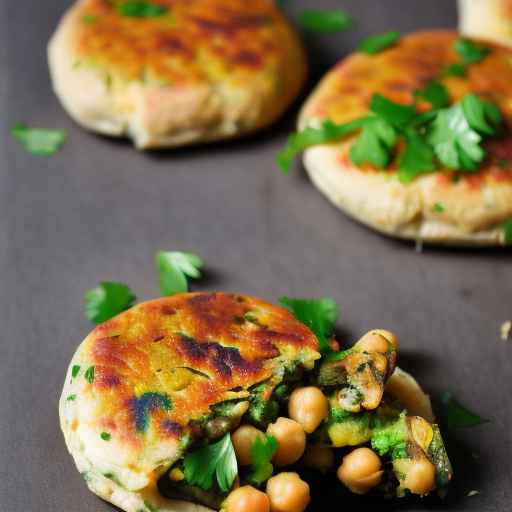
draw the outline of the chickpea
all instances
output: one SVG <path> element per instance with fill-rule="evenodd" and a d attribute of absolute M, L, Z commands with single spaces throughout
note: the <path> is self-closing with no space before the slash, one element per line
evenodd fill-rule
<path fill-rule="evenodd" d="M 302 461 L 305 465 L 315 470 L 323 473 L 327 472 L 334 462 L 334 457 L 333 450 L 329 446 L 319 443 L 318 443 L 307 446 Z"/>
<path fill-rule="evenodd" d="M 426 495 L 435 488 L 435 467 L 428 459 L 424 458 L 411 460 L 411 464 L 405 473 L 405 479 L 400 482 L 402 488 L 407 489 L 412 493 L 420 495 Z"/>
<path fill-rule="evenodd" d="M 266 487 L 266 492 L 270 502 L 270 508 L 271 512 L 303 512 L 310 501 L 310 492 L 309 485 L 301 479 L 297 473 L 291 472 L 282 472 L 268 480 Z"/>
<path fill-rule="evenodd" d="M 250 425 L 242 425 L 231 434 L 231 438 L 238 462 L 243 466 L 251 464 L 251 449 L 254 442 L 258 437 L 264 439 L 264 433 L 258 429 Z"/>
<path fill-rule="evenodd" d="M 344 457 L 342 462 L 337 471 L 337 475 L 340 481 L 354 493 L 359 494 L 364 494 L 380 483 L 383 473 L 380 459 L 374 451 L 365 447 L 355 449 Z"/>
<path fill-rule="evenodd" d="M 222 509 L 223 512 L 270 512 L 270 501 L 266 494 L 247 484 L 246 486 L 240 487 L 231 492 L 223 504 Z"/>
<path fill-rule="evenodd" d="M 289 400 L 288 409 L 289 417 L 301 424 L 306 433 L 312 433 L 328 415 L 328 401 L 326 397 L 318 387 L 311 386 L 295 389 L 292 393 Z"/>
<path fill-rule="evenodd" d="M 267 429 L 267 433 L 273 436 L 277 439 L 279 446 L 274 456 L 274 461 L 276 465 L 281 466 L 292 464 L 300 459 L 305 451 L 306 439 L 305 433 L 301 425 L 297 422 L 291 419 L 283 417 L 279 417 L 275 423 L 269 425 Z"/>
<path fill-rule="evenodd" d="M 356 347 L 360 350 L 368 352 L 376 352 L 384 354 L 391 348 L 397 349 L 397 340 L 395 335 L 388 331 L 380 329 L 368 331 L 356 344 Z"/>

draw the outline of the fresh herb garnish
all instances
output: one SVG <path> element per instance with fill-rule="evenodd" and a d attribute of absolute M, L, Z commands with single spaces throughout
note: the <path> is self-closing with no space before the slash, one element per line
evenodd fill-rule
<path fill-rule="evenodd" d="M 435 156 L 434 150 L 420 134 L 413 129 L 407 129 L 404 134 L 406 145 L 404 150 L 399 159 L 398 166 L 398 179 L 403 183 L 411 183 L 415 178 L 421 174 L 432 172 L 436 169 Z"/>
<path fill-rule="evenodd" d="M 462 63 L 466 65 L 476 63 L 482 60 L 490 53 L 490 49 L 484 45 L 478 44 L 468 39 L 460 38 L 455 41 L 454 46 L 455 51 L 458 53 L 462 60 Z"/>
<path fill-rule="evenodd" d="M 444 206 L 440 203 L 435 203 L 432 207 L 432 212 L 435 213 L 443 213 L 445 210 Z"/>
<path fill-rule="evenodd" d="M 440 82 L 434 80 L 427 83 L 425 87 L 414 91 L 414 96 L 431 104 L 433 109 L 437 109 L 445 107 L 450 104 L 450 95 L 448 90 L 445 85 Z"/>
<path fill-rule="evenodd" d="M 72 378 L 76 378 L 80 370 L 80 365 L 73 365 L 71 373 Z"/>
<path fill-rule="evenodd" d="M 392 150 L 396 142 L 396 133 L 393 127 L 389 123 L 377 117 L 366 123 L 362 130 L 361 134 L 350 148 L 349 155 L 352 162 L 359 166 L 366 162 L 380 168 L 386 167 L 390 162 L 392 158 Z"/>
<path fill-rule="evenodd" d="M 135 300 L 135 296 L 125 283 L 102 281 L 99 286 L 86 292 L 85 297 L 85 316 L 92 322 L 98 324 L 108 320 L 116 315 L 129 308 Z"/>
<path fill-rule="evenodd" d="M 111 438 L 111 434 L 107 432 L 102 432 L 100 435 L 101 439 L 105 441 L 109 441 Z"/>
<path fill-rule="evenodd" d="M 35 155 L 50 156 L 58 152 L 64 143 L 66 138 L 65 132 L 58 130 L 52 130 L 37 128 L 29 128 L 26 124 L 18 123 L 11 131 L 12 135 L 20 142 L 27 151 Z"/>
<path fill-rule="evenodd" d="M 156 256 L 156 263 L 159 274 L 159 278 L 161 293 L 166 296 L 189 291 L 187 277 L 197 279 L 201 277 L 201 273 L 199 269 L 203 267 L 203 262 L 200 257 L 192 253 L 165 251 L 159 251 Z"/>
<path fill-rule="evenodd" d="M 83 15 L 81 19 L 83 23 L 88 24 L 92 24 L 96 22 L 98 18 L 97 16 L 93 15 L 89 15 L 85 14 L 87 15 Z"/>
<path fill-rule="evenodd" d="M 483 418 L 468 409 L 459 403 L 453 396 L 452 392 L 446 392 L 441 395 L 441 400 L 444 420 L 449 428 L 473 427 L 481 424 L 489 422 L 489 420 Z"/>
<path fill-rule="evenodd" d="M 284 149 L 278 153 L 276 160 L 283 173 L 287 174 L 295 156 L 309 147 L 339 139 L 363 127 L 370 118 L 366 117 L 351 122 L 340 124 L 336 124 L 329 120 L 325 120 L 319 128 L 308 127 L 301 131 L 291 134 Z"/>
<path fill-rule="evenodd" d="M 205 490 L 210 490 L 213 485 L 213 477 L 215 473 L 217 482 L 221 491 L 226 492 L 230 490 L 238 473 L 237 461 L 229 432 L 221 440 L 216 443 L 208 445 L 193 452 L 187 454 L 184 459 L 184 471 L 186 481 L 191 485 L 196 485 Z"/>
<path fill-rule="evenodd" d="M 131 0 L 127 0 L 118 5 L 118 11 L 122 16 L 129 17 L 142 18 L 159 17 L 164 15 L 168 11 L 168 7 L 161 5 L 145 1 Z"/>
<path fill-rule="evenodd" d="M 270 435 L 265 435 L 265 439 L 258 436 L 251 447 L 251 452 L 252 470 L 249 476 L 249 481 L 258 486 L 260 485 L 271 477 L 273 472 L 273 466 L 271 462 L 273 456 L 279 447 L 279 443 L 275 437 Z"/>
<path fill-rule="evenodd" d="M 322 354 L 327 355 L 334 353 L 339 354 L 330 347 L 328 340 L 333 332 L 338 315 L 336 302 L 332 299 L 328 298 L 318 299 L 295 299 L 284 296 L 279 299 L 280 303 L 294 314 L 297 319 L 311 329 L 317 338 L 319 343 L 319 350 Z"/>
<path fill-rule="evenodd" d="M 75 401 L 76 399 L 76 394 L 72 394 L 68 396 L 66 400 L 69 401 Z"/>
<path fill-rule="evenodd" d="M 95 376 L 95 367 L 93 366 L 90 366 L 86 371 L 85 370 L 84 377 L 89 384 L 93 384 Z"/>
<path fill-rule="evenodd" d="M 369 54 L 375 54 L 380 52 L 395 44 L 400 38 L 400 33 L 396 31 L 390 31 L 388 32 L 371 36 L 363 40 L 358 47 L 359 51 Z"/>
<path fill-rule="evenodd" d="M 446 66 L 442 72 L 443 77 L 444 76 L 450 76 L 465 77 L 466 75 L 466 67 L 464 64 L 458 63 L 453 63 L 447 66 Z"/>
<path fill-rule="evenodd" d="M 512 218 L 507 220 L 502 224 L 502 225 L 504 240 L 505 245 L 512 245 Z"/>
<path fill-rule="evenodd" d="M 346 30 L 352 26 L 354 21 L 352 17 L 342 10 L 339 9 L 330 11 L 320 10 L 306 10 L 301 13 L 298 18 L 298 22 L 301 27 L 309 31 L 327 34 L 334 33 Z"/>

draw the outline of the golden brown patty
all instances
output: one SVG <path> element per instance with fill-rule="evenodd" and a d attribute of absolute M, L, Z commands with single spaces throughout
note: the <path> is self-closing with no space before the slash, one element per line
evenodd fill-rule
<path fill-rule="evenodd" d="M 422 176 L 408 186 L 397 181 L 394 165 L 384 171 L 367 166 L 356 168 L 349 159 L 348 152 L 351 141 L 347 139 L 341 143 L 314 147 L 306 151 L 304 157 L 305 165 L 318 187 L 336 204 L 358 219 L 383 232 L 407 238 L 419 238 L 426 241 L 475 244 L 497 244 L 503 241 L 499 225 L 512 215 L 512 169 L 503 167 L 502 161 L 512 161 L 512 51 L 500 46 L 489 44 L 491 53 L 480 62 L 469 66 L 466 77 L 447 76 L 442 79 L 454 103 L 470 91 L 497 103 L 503 112 L 505 120 L 505 131 L 501 137 L 485 143 L 488 156 L 481 169 L 476 173 L 461 174 L 458 180 L 452 179 L 455 174 L 447 170 Z M 459 35 L 454 32 L 439 31 L 417 33 L 402 38 L 397 45 L 376 55 L 355 54 L 342 61 L 328 73 L 303 107 L 299 125 L 303 128 L 328 118 L 340 124 L 368 114 L 370 101 L 374 93 L 380 93 L 396 102 L 410 105 L 414 100 L 414 90 L 424 87 L 431 80 L 438 79 L 446 66 L 460 60 L 452 45 Z M 442 204 L 443 212 L 435 211 L 435 204 Z"/>
<path fill-rule="evenodd" d="M 240 134 L 257 129 L 272 122 L 297 95 L 305 77 L 305 62 L 301 44 L 283 16 L 270 0 L 160 0 L 146 3 L 161 11 L 158 16 L 138 17 L 122 15 L 133 1 L 81 0 L 66 14 L 50 46 L 50 63 L 56 91 L 72 115 L 87 126 L 107 133 L 132 135 L 139 146 L 163 146 Z M 83 88 L 92 74 L 106 85 L 104 90 L 75 91 L 73 87 Z M 172 115 L 181 117 L 180 122 L 168 120 Z M 253 112 L 248 111 L 252 102 Z"/>
<path fill-rule="evenodd" d="M 60 404 L 61 423 L 68 445 L 81 471 L 113 474 L 128 489 L 140 489 L 147 485 L 178 458 L 187 441 L 195 432 L 191 421 L 209 414 L 213 405 L 229 400 L 243 400 L 250 397 L 249 387 L 268 379 L 277 385 L 281 380 L 287 365 L 295 362 L 309 369 L 319 357 L 316 338 L 309 329 L 299 322 L 286 310 L 251 297 L 219 293 L 197 293 L 178 295 L 141 304 L 97 327 L 81 344 L 71 363 Z M 108 444 L 102 437 L 105 431 L 108 435 Z"/>

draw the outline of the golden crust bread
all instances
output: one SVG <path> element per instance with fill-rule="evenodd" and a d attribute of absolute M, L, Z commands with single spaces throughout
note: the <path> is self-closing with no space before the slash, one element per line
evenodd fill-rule
<path fill-rule="evenodd" d="M 263 381 L 281 382 L 286 364 L 297 361 L 306 368 L 311 368 L 319 357 L 316 336 L 287 310 L 251 297 L 220 293 L 196 293 L 178 295 L 142 303 L 95 328 L 79 347 L 70 365 L 60 402 L 61 425 L 69 449 L 92 490 L 105 489 L 122 494 L 121 499 L 140 501 L 139 491 L 149 492 L 156 479 L 181 456 L 186 439 L 195 437 L 195 421 L 211 413 L 211 407 L 227 400 L 247 401 L 250 396 L 250 387 Z"/>
<path fill-rule="evenodd" d="M 449 76 L 443 79 L 454 102 L 470 91 L 498 103 L 504 115 L 506 128 L 501 138 L 489 141 L 486 145 L 488 157 L 480 171 L 453 179 L 453 173 L 446 171 L 420 176 L 410 184 L 399 183 L 393 166 L 383 171 L 366 166 L 359 168 L 353 165 L 347 155 L 352 139 L 346 139 L 339 143 L 312 147 L 304 152 L 304 164 L 314 183 L 339 207 L 354 217 L 381 232 L 395 236 L 439 243 L 473 245 L 498 245 L 505 242 L 500 224 L 512 216 L 512 170 L 499 167 L 502 160 L 512 160 L 512 51 L 493 44 L 488 57 L 469 67 L 467 78 Z M 331 70 L 308 99 L 300 115 L 299 128 L 318 125 L 325 118 L 340 124 L 367 114 L 373 93 L 381 93 L 393 100 L 405 104 L 413 102 L 413 91 L 440 75 L 442 68 L 458 60 L 452 45 L 459 34 L 452 32 L 438 31 L 416 33 L 402 38 L 397 45 L 376 55 L 355 54 L 342 61 Z M 436 211 L 435 204 L 442 204 L 442 212 Z"/>
<path fill-rule="evenodd" d="M 123 16 L 118 11 L 124 1 L 80 0 L 66 13 L 49 45 L 49 62 L 55 90 L 67 110 L 79 122 L 89 128 L 106 134 L 131 136 L 138 148 L 165 147 L 240 135 L 260 129 L 274 121 L 296 97 L 304 82 L 306 73 L 305 55 L 300 40 L 271 0 L 161 0 L 156 4 L 168 9 L 161 16 L 144 18 Z"/>
<path fill-rule="evenodd" d="M 510 46 L 512 45 L 512 0 L 458 0 L 459 22 L 459 31 L 467 36 L 485 39 Z"/>

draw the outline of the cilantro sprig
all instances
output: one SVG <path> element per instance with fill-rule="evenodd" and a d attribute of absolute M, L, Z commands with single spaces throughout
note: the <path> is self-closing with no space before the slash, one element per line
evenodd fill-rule
<path fill-rule="evenodd" d="M 306 10 L 301 12 L 297 21 L 302 28 L 309 31 L 326 34 L 330 34 L 346 30 L 352 27 L 354 23 L 353 18 L 344 11 L 340 9 L 330 11 L 326 10 Z"/>
<path fill-rule="evenodd" d="M 127 0 L 117 5 L 118 13 L 125 17 L 142 18 L 160 17 L 167 13 L 169 7 L 155 3 L 139 0 Z"/>
<path fill-rule="evenodd" d="M 485 58 L 490 53 L 490 49 L 482 44 L 478 44 L 466 38 L 459 38 L 454 42 L 453 47 L 460 59 L 460 62 L 450 64 L 444 69 L 443 74 L 446 75 L 452 75 L 460 77 L 464 77 L 466 75 L 468 66 L 479 62 Z"/>
<path fill-rule="evenodd" d="M 85 316 L 92 322 L 98 324 L 106 321 L 130 307 L 134 302 L 136 297 L 127 285 L 123 283 L 105 281 L 100 283 L 97 287 L 86 292 L 85 297 Z"/>
<path fill-rule="evenodd" d="M 380 52 L 395 44 L 400 38 L 400 33 L 396 31 L 391 31 L 371 36 L 363 40 L 360 44 L 358 49 L 362 52 L 372 55 Z"/>
<path fill-rule="evenodd" d="M 190 484 L 199 486 L 202 489 L 207 491 L 212 488 L 214 475 L 221 491 L 226 492 L 230 490 L 238 473 L 238 469 L 236 457 L 229 433 L 226 433 L 221 440 L 216 443 L 205 446 L 193 452 L 187 454 L 184 459 L 184 472 L 186 481 Z"/>
<path fill-rule="evenodd" d="M 203 268 L 203 262 L 200 257 L 192 253 L 172 251 L 159 251 L 156 256 L 156 263 L 159 275 L 160 288 L 163 295 L 167 296 L 188 291 L 188 282 L 187 277 L 197 279 L 201 277 L 201 273 L 199 269 Z"/>
<path fill-rule="evenodd" d="M 59 151 L 63 145 L 66 139 L 66 135 L 64 131 L 58 130 L 53 130 L 38 128 L 31 128 L 22 123 L 18 123 L 11 131 L 12 135 L 16 139 L 22 144 L 26 151 L 35 155 L 44 156 L 49 156 L 53 155 Z"/>
<path fill-rule="evenodd" d="M 270 435 L 265 435 L 264 439 L 258 436 L 251 447 L 251 454 L 252 468 L 248 478 L 250 482 L 258 486 L 262 484 L 272 476 L 273 472 L 273 466 L 271 462 L 272 458 L 278 449 L 279 448 L 279 444 L 276 438 Z"/>
<path fill-rule="evenodd" d="M 451 392 L 446 392 L 442 394 L 441 399 L 443 418 L 449 428 L 460 428 L 477 426 L 478 425 L 489 422 L 489 420 L 482 417 L 476 413 L 471 411 L 460 403 L 453 395 Z"/>

